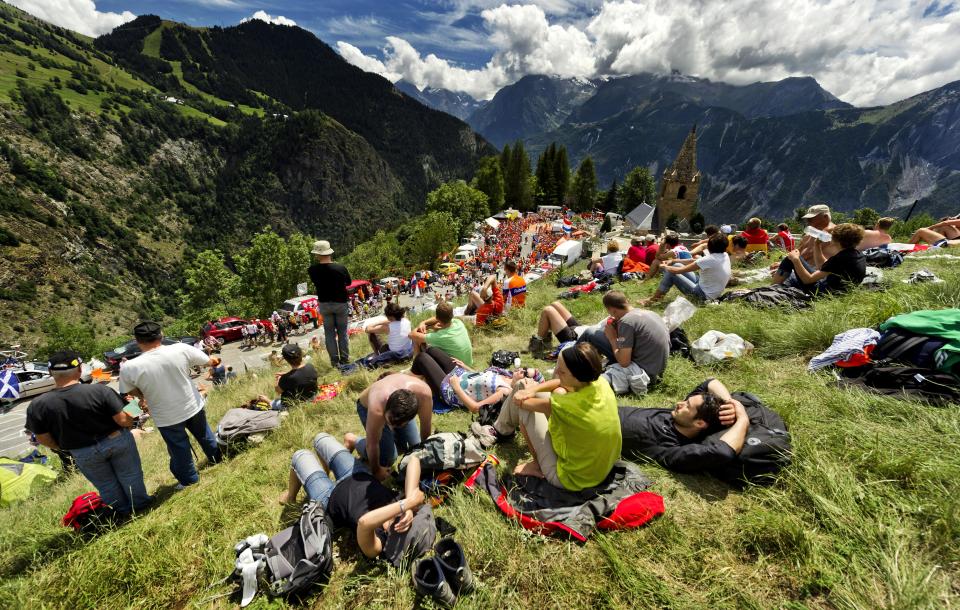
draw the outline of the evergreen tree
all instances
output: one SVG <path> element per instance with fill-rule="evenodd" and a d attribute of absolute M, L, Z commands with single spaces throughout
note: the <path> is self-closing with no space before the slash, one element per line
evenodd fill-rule
<path fill-rule="evenodd" d="M 511 152 L 510 165 L 505 176 L 505 197 L 507 205 L 514 207 L 519 210 L 526 211 L 532 207 L 532 193 L 530 181 L 531 172 L 529 159 L 521 141 L 517 140 Z"/>
<path fill-rule="evenodd" d="M 553 195 L 554 205 L 564 205 L 570 186 L 570 168 L 567 151 L 565 146 L 559 146 L 555 150 L 553 178 L 554 176 Z M 593 166 L 591 160 L 591 167 Z"/>
<path fill-rule="evenodd" d="M 600 204 L 601 211 L 605 213 L 608 212 L 615 211 L 619 208 L 618 204 L 619 190 L 620 189 L 615 178 Z"/>
<path fill-rule="evenodd" d="M 591 157 L 587 156 L 583 160 L 578 168 L 571 187 L 572 205 L 573 209 L 578 212 L 584 212 L 592 210 L 596 202 L 596 187 L 597 183 L 594 165 Z"/>
<path fill-rule="evenodd" d="M 538 158 L 535 174 L 537 179 L 537 189 L 534 194 L 535 198 L 535 202 L 539 205 L 550 205 L 554 203 L 554 193 L 556 180 L 554 171 L 556 148 L 554 143 L 551 143 Z"/>
<path fill-rule="evenodd" d="M 617 211 L 626 214 L 642 203 L 652 206 L 656 206 L 656 185 L 647 167 L 635 167 L 627 176 L 620 190 L 620 204 Z"/>
<path fill-rule="evenodd" d="M 505 177 L 510 166 L 511 156 L 512 151 L 509 144 L 505 144 L 502 151 L 499 159 L 501 171 Z"/>
<path fill-rule="evenodd" d="M 481 159 L 478 169 L 471 183 L 472 187 L 486 194 L 491 212 L 497 211 L 503 208 L 504 198 L 504 178 L 500 163 L 497 157 L 489 156 Z"/>

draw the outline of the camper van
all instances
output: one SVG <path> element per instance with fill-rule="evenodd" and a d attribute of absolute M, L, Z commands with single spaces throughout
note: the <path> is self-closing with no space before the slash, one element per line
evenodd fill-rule
<path fill-rule="evenodd" d="M 552 265 L 557 266 L 564 265 L 568 266 L 577 262 L 581 256 L 583 249 L 583 245 L 581 241 L 573 240 L 567 240 L 559 244 L 554 251 L 547 259 Z"/>
<path fill-rule="evenodd" d="M 465 244 L 459 248 L 459 250 L 454 254 L 453 261 L 461 266 L 473 260 L 476 256 L 476 252 L 478 249 L 475 245 Z"/>

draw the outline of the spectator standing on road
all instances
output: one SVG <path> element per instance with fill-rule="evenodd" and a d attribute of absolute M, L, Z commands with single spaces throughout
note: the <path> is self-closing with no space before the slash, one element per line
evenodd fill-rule
<path fill-rule="evenodd" d="M 193 435 L 211 463 L 220 462 L 221 454 L 214 435 L 207 422 L 204 399 L 191 379 L 191 368 L 198 366 L 212 366 L 214 361 L 200 350 L 182 343 L 162 345 L 163 334 L 161 326 L 155 322 L 145 321 L 134 327 L 134 336 L 142 352 L 140 356 L 123 364 L 120 369 L 119 382 L 120 392 L 130 394 L 141 399 L 165 442 L 170 456 L 170 470 L 179 482 L 178 488 L 196 483 L 199 477 L 193 458 L 187 432 Z"/>
<path fill-rule="evenodd" d="M 35 434 L 38 442 L 56 451 L 67 451 L 74 459 L 77 467 L 96 488 L 103 501 L 121 515 L 144 509 L 154 500 L 146 492 L 139 453 L 134 438 L 129 429 L 134 425 L 134 418 L 124 411 L 124 404 L 117 392 L 102 384 L 80 384 L 82 359 L 72 351 L 60 351 L 50 357 L 48 369 L 56 385 L 55 389 L 33 400 L 26 413 L 26 428 Z"/>
<path fill-rule="evenodd" d="M 350 309 L 347 290 L 352 281 L 348 270 L 341 264 L 332 262 L 333 250 L 328 241 L 321 240 L 315 242 L 311 252 L 316 258 L 316 263 L 309 268 L 308 273 L 314 285 L 318 300 L 318 310 L 323 319 L 325 343 L 332 365 L 338 367 L 349 363 L 349 349 L 348 326 L 350 315 Z"/>

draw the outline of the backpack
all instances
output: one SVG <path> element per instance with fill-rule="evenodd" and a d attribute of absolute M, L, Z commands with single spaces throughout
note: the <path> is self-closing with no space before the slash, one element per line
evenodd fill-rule
<path fill-rule="evenodd" d="M 798 288 L 782 285 L 765 286 L 760 288 L 731 291 L 724 294 L 719 298 L 721 302 L 739 300 L 756 307 L 761 308 L 788 307 L 798 309 L 810 307 L 811 295 Z"/>
<path fill-rule="evenodd" d="M 102 525 L 113 517 L 115 513 L 111 507 L 103 502 L 98 492 L 87 492 L 75 498 L 67 512 L 62 519 L 63 526 L 72 528 L 76 531 L 91 531 Z"/>
<path fill-rule="evenodd" d="M 871 355 L 873 361 L 884 365 L 889 362 L 898 362 L 923 368 L 932 369 L 937 368 L 935 356 L 937 351 L 947 344 L 947 341 L 914 333 L 895 327 L 883 332 Z"/>
<path fill-rule="evenodd" d="M 496 350 L 491 356 L 491 366 L 503 369 L 508 369 L 513 366 L 514 361 L 521 355 L 517 352 L 501 350 Z"/>
<path fill-rule="evenodd" d="M 886 268 L 891 268 L 899 266 L 904 260 L 903 254 L 898 251 L 875 247 L 864 250 L 863 254 L 866 260 L 867 265 L 875 267 Z"/>
<path fill-rule="evenodd" d="M 265 536 L 252 536 L 236 546 L 237 561 L 235 574 L 244 579 L 244 593 L 242 606 L 247 605 L 256 593 L 256 576 L 260 575 L 270 597 L 299 597 L 307 593 L 318 582 L 326 583 L 333 571 L 332 529 L 322 504 L 312 499 L 304 505 L 297 522 L 265 541 Z"/>
<path fill-rule="evenodd" d="M 858 369 L 846 369 L 847 373 L 856 377 L 841 378 L 839 384 L 846 386 L 855 386 L 861 389 L 882 395 L 906 397 L 938 405 L 945 404 L 960 404 L 960 380 L 951 374 L 931 369 L 902 366 L 869 366 Z"/>
<path fill-rule="evenodd" d="M 670 340 L 670 348 L 669 352 L 671 355 L 678 354 L 681 356 L 692 360 L 692 356 L 690 350 L 690 342 L 686 333 L 682 328 L 678 327 L 671 331 L 669 336 Z"/>
<path fill-rule="evenodd" d="M 245 441 L 258 442 L 269 432 L 280 426 L 280 412 L 271 410 L 262 411 L 245 408 L 234 408 L 227 411 L 218 423 L 216 435 L 217 443 L 222 447 L 235 447 Z"/>
<path fill-rule="evenodd" d="M 410 459 L 414 455 L 419 456 L 422 472 L 438 472 L 448 470 L 461 470 L 477 466 L 486 460 L 487 456 L 478 438 L 457 432 L 440 432 L 430 436 L 424 441 L 410 450 L 400 461 L 397 467 L 398 473 L 402 476 Z"/>
<path fill-rule="evenodd" d="M 737 459 L 709 471 L 711 475 L 735 487 L 743 487 L 745 483 L 770 484 L 774 481 L 774 475 L 791 463 L 792 447 L 790 434 L 786 425 L 780 415 L 770 409 L 755 395 L 744 392 L 734 392 L 731 396 L 743 404 L 747 412 L 750 422 L 743 447 Z M 704 441 L 710 440 L 717 442 L 728 429 L 722 429 L 708 436 Z"/>

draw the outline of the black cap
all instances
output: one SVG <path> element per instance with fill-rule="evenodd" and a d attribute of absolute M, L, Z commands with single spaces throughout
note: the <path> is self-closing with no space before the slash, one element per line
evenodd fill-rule
<path fill-rule="evenodd" d="M 135 339 L 142 341 L 153 341 L 160 338 L 162 335 L 162 328 L 160 324 L 152 321 L 143 321 L 134 327 L 133 332 Z"/>
<path fill-rule="evenodd" d="M 49 357 L 48 364 L 48 369 L 52 371 L 68 371 L 80 367 L 83 361 L 79 354 L 71 350 L 57 351 Z"/>
<path fill-rule="evenodd" d="M 284 345 L 281 351 L 282 357 L 287 360 L 294 359 L 299 359 L 303 357 L 303 352 L 298 344 L 293 343 Z"/>

